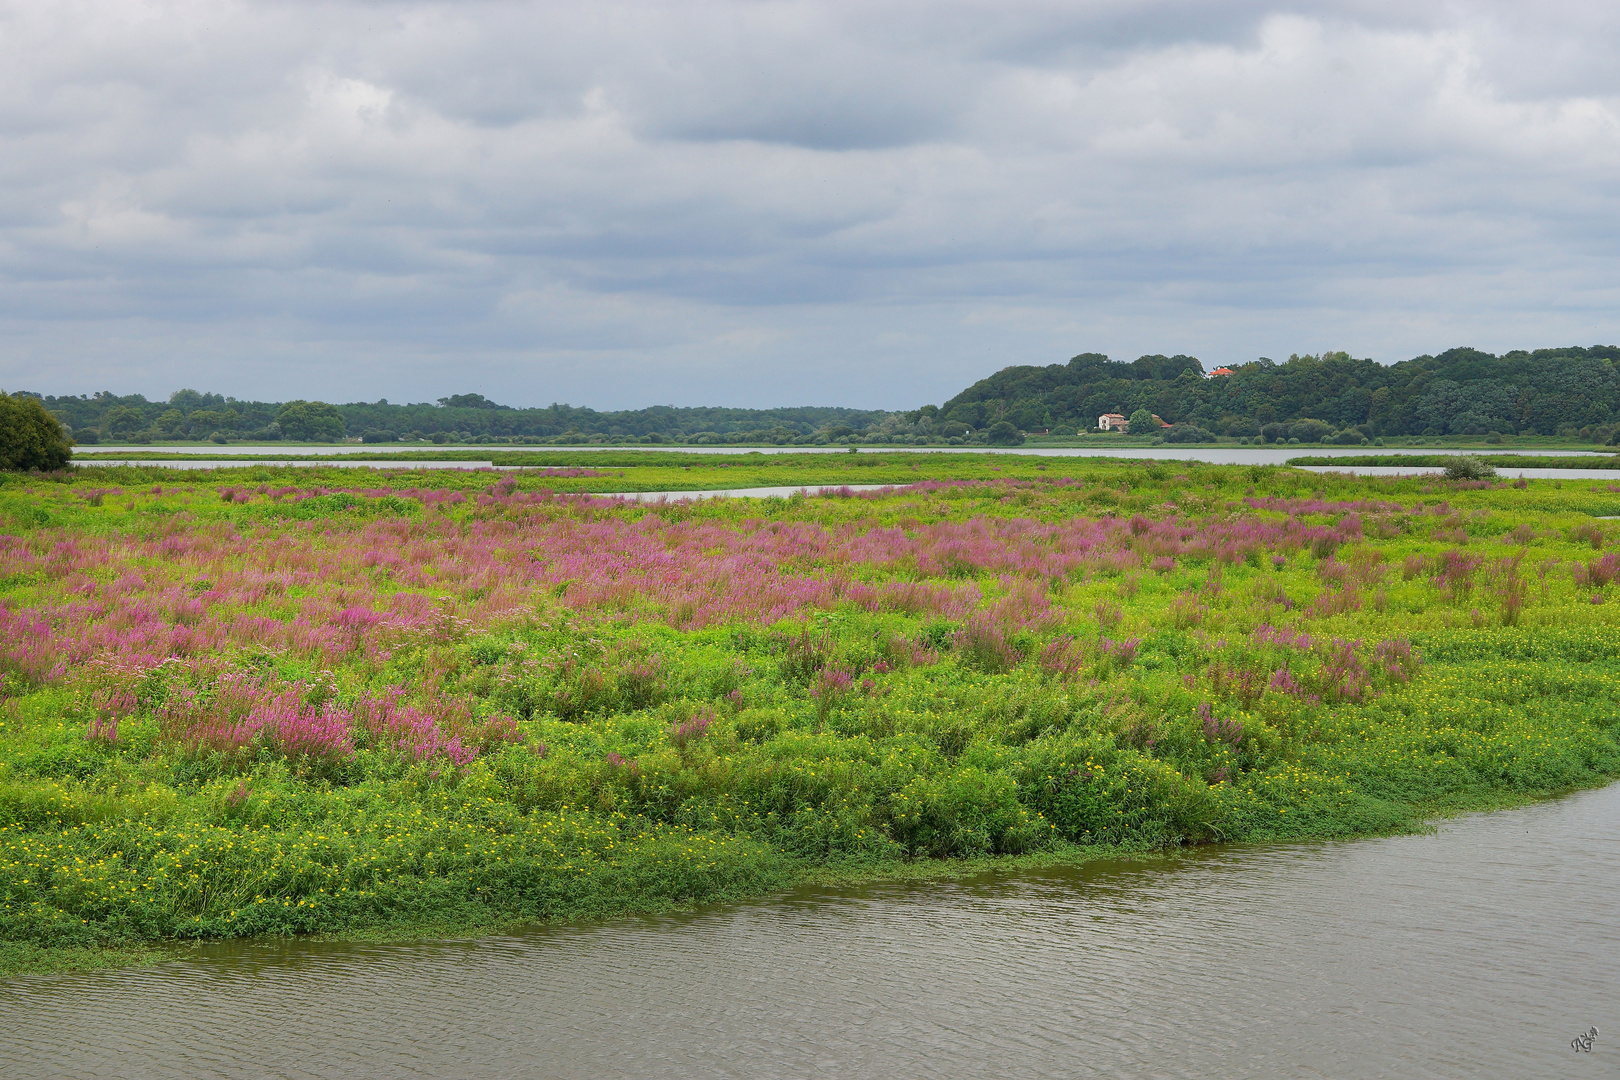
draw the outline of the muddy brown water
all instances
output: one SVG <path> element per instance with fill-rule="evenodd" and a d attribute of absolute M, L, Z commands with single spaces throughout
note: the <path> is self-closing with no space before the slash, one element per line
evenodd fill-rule
<path fill-rule="evenodd" d="M 1620 1075 L 1620 784 L 1531 807 L 1441 822 L 1435 834 L 1341 843 L 1209 848 L 1168 858 L 994 875 L 950 882 L 819 889 L 678 915 L 546 928 L 512 937 L 383 946 L 278 942 L 210 946 L 192 958 L 138 970 L 0 981 L 0 1075 L 8 1077 L 1184 1077 L 1536 1077 Z M 1590 1051 L 1572 1050 L 1571 1039 L 1596 1026 Z"/>

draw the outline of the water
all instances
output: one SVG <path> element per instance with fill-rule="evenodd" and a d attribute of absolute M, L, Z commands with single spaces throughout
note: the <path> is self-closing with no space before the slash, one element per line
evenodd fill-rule
<path fill-rule="evenodd" d="M 0 984 L 0 1075 L 38 1077 L 1092 1077 L 1482 1077 L 1613 1076 L 1620 1067 L 1620 889 L 1620 785 L 1533 807 L 1448 821 L 1433 835 L 1333 844 L 1208 848 L 1181 857 L 982 877 L 953 883 L 821 889 L 682 915 L 550 928 L 505 938 L 384 946 L 282 943 L 212 946 L 204 955 L 146 970 L 18 979 Z M 1569 1040 L 1594 1025 L 1601 1031 L 1592 1053 L 1575 1054 Z"/>
<path fill-rule="evenodd" d="M 283 467 L 436 470 L 479 470 L 520 471 L 519 466 L 495 466 L 489 461 L 468 461 L 418 460 L 399 458 L 384 460 L 263 460 L 234 457 L 222 459 L 216 456 L 208 459 L 149 460 L 106 458 L 87 459 L 75 457 L 72 463 L 79 466 L 141 466 L 180 470 L 205 470 L 259 466 Z"/>
<path fill-rule="evenodd" d="M 1191 445 L 1133 447 L 1087 446 L 1078 447 L 864 446 L 858 449 L 863 454 L 932 453 L 1010 454 L 1047 457 L 1088 457 L 1175 461 L 1183 460 L 1232 465 L 1266 464 L 1281 465 L 1291 458 L 1305 456 L 1373 456 L 1465 453 L 1478 455 L 1583 456 L 1615 459 L 1613 452 L 1561 449 L 1471 449 L 1462 451 L 1441 447 L 1356 447 L 1307 445 L 1238 447 L 1238 446 Z M 95 446 L 78 448 L 79 453 L 106 454 L 153 452 L 181 454 L 216 460 L 251 457 L 381 454 L 407 455 L 440 450 L 459 450 L 467 447 L 429 447 L 421 445 L 380 445 L 308 446 L 267 444 L 255 445 L 148 447 L 130 446 Z M 849 453 L 849 447 L 647 446 L 597 446 L 569 447 L 535 446 L 503 446 L 489 448 L 493 452 L 632 452 L 730 455 L 763 454 Z M 75 464 L 100 464 L 106 460 L 75 457 Z M 452 467 L 488 467 L 488 463 L 456 462 Z M 251 463 L 280 464 L 274 461 Z"/>
<path fill-rule="evenodd" d="M 1499 480 L 1517 479 L 1566 480 L 1602 480 L 1610 482 L 1620 482 L 1620 468 L 1601 469 L 1524 468 L 1502 468 L 1497 476 Z M 1303 470 L 1320 473 L 1339 472 L 1362 476 L 1412 476 L 1439 473 L 1440 469 L 1430 468 L 1378 466 L 1297 466 Z"/>
<path fill-rule="evenodd" d="M 238 447 L 166 447 L 193 459 L 155 462 L 120 458 L 75 458 L 75 464 L 90 466 L 151 465 L 176 469 L 212 469 L 261 465 L 393 469 L 472 469 L 522 471 L 522 466 L 496 466 L 488 461 L 419 460 L 404 456 L 420 447 L 304 447 L 246 446 Z M 900 447 L 864 448 L 861 453 L 1011 453 L 1047 457 L 1087 457 L 1171 461 L 1192 461 L 1228 465 L 1284 465 L 1287 460 L 1303 454 L 1338 457 L 1422 453 L 1425 448 L 1307 447 L 1192 447 L 981 448 Z M 1615 461 L 1615 469 L 1504 469 L 1503 476 L 1566 480 L 1620 480 L 1620 456 L 1586 451 L 1548 450 L 1472 450 L 1480 455 L 1521 454 L 1536 456 L 1584 456 Z M 1432 468 L 1373 466 L 1306 466 L 1310 472 L 1338 471 L 1370 476 L 1418 475 L 1438 471 Z M 847 453 L 847 448 L 752 447 L 689 447 L 681 452 L 718 454 L 830 452 Z M 750 495 L 791 494 L 797 487 L 736 489 L 724 492 L 650 492 L 632 496 L 639 499 L 712 497 L 716 495 Z M 377 452 L 397 455 L 389 460 L 356 461 L 272 460 L 252 456 L 277 453 L 301 455 L 358 454 Z M 573 449 L 658 451 L 658 447 L 586 447 Z M 131 447 L 97 448 L 94 452 L 133 451 Z M 860 491 L 874 487 L 851 485 Z"/>

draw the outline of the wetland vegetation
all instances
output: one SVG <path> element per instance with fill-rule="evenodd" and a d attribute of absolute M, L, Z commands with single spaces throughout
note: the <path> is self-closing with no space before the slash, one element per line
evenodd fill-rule
<path fill-rule="evenodd" d="M 1620 771 L 1620 614 L 1611 601 L 1620 488 L 1600 482 L 1355 478 L 1274 469 L 1007 457 L 920 461 L 871 455 L 737 462 L 673 455 L 617 463 L 598 454 L 516 474 L 253 468 L 200 474 L 129 466 L 0 479 L 0 939 L 12 969 L 132 958 L 164 942 L 270 934 L 372 935 L 459 931 L 755 896 L 818 875 L 862 876 L 988 859 L 1067 859 L 1220 840 L 1339 837 L 1409 830 L 1434 813 L 1511 803 L 1605 781 Z M 648 490 L 859 481 L 894 486 L 891 491 L 645 505 L 561 488 Z"/>

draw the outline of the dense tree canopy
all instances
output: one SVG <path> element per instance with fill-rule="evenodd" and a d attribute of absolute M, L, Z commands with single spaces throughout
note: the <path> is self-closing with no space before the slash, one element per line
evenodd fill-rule
<path fill-rule="evenodd" d="M 228 438 L 387 442 L 427 438 L 436 442 L 624 440 L 646 442 L 787 444 L 855 439 L 884 442 L 952 439 L 1013 444 L 1013 433 L 1045 430 L 1070 434 L 1093 427 L 1102 413 L 1131 416 L 1131 428 L 1177 441 L 1200 441 L 1215 434 L 1281 440 L 1357 442 L 1374 436 L 1509 433 L 1609 435 L 1620 428 L 1620 346 L 1592 346 L 1509 352 L 1499 356 L 1464 347 L 1387 366 L 1339 352 L 1293 356 L 1281 363 L 1264 358 L 1209 377 L 1197 357 L 1153 354 L 1122 363 L 1099 353 L 1082 353 L 1065 364 L 1008 367 L 974 384 L 937 408 L 931 405 L 906 413 L 824 407 L 757 409 L 656 407 L 608 413 L 556 403 L 544 408 L 513 408 L 475 393 L 449 395 L 431 403 L 252 402 L 186 389 L 161 402 L 111 394 L 43 399 L 46 408 L 74 430 L 77 441 Z M 1153 413 L 1175 427 L 1162 430 Z"/>
<path fill-rule="evenodd" d="M 277 412 L 276 421 L 284 438 L 309 441 L 334 441 L 342 439 L 346 432 L 344 419 L 335 406 L 326 403 L 295 400 L 282 405 Z"/>
<path fill-rule="evenodd" d="M 680 408 L 661 406 L 632 411 L 604 412 L 558 404 L 543 408 L 520 409 L 496 403 L 477 393 L 443 397 L 438 403 L 392 404 L 385 400 L 334 405 L 318 401 L 253 402 L 181 389 L 162 402 L 148 401 L 144 396 L 104 393 L 88 396 L 44 398 L 46 408 L 79 432 L 82 443 L 101 440 L 206 439 L 215 434 L 241 439 L 333 441 L 360 436 L 373 443 L 414 437 L 450 441 L 541 439 L 633 438 L 643 441 L 723 442 L 739 440 L 786 443 L 864 433 L 891 415 L 882 411 L 827 407 L 784 408 L 764 410 L 712 407 Z"/>
<path fill-rule="evenodd" d="M 45 409 L 40 399 L 31 395 L 0 393 L 0 470 L 47 470 L 61 468 L 71 457 L 71 443 L 60 422 Z"/>
<path fill-rule="evenodd" d="M 1347 428 L 1365 428 L 1364 434 L 1438 435 L 1501 432 L 1567 433 L 1620 421 L 1620 347 L 1595 346 L 1508 352 L 1500 357 L 1466 347 L 1387 366 L 1339 352 L 1293 356 L 1283 364 L 1266 359 L 1235 367 L 1232 374 L 1205 378 L 1201 363 L 1192 357 L 1145 356 L 1127 365 L 1093 352 L 1076 356 L 1065 365 L 1009 367 L 971 386 L 941 407 L 944 416 L 980 427 L 1001 419 L 1025 429 L 1065 425 L 1090 428 L 1101 414 L 1149 411 L 1174 424 L 1189 424 L 1226 435 L 1290 435 L 1270 427 L 1314 419 L 1319 425 L 1304 430 L 1302 441 Z"/>

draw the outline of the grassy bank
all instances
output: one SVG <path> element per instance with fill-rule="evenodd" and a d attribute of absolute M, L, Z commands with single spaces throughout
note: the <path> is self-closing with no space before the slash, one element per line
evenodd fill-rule
<path fill-rule="evenodd" d="M 1208 841 L 1354 836 L 1411 829 L 1432 813 L 1509 804 L 1620 775 L 1620 617 L 1608 594 L 1620 557 L 1609 553 L 1620 497 L 1601 483 L 1449 484 L 1426 478 L 1356 480 L 1281 470 L 999 457 L 888 461 L 863 453 L 818 464 L 674 458 L 625 477 L 267 470 L 264 478 L 135 469 L 4 480 L 0 545 L 0 964 L 22 971 L 138 959 L 172 943 L 264 934 L 380 936 L 502 928 L 524 920 L 601 916 L 752 896 L 805 881 L 954 871 L 986 859 L 1067 859 Z M 647 506 L 556 492 L 559 481 L 631 480 L 649 490 L 773 485 L 771 474 L 801 470 L 804 485 L 915 482 L 884 494 Z"/>
<path fill-rule="evenodd" d="M 653 492 L 671 490 L 717 490 L 765 487 L 837 488 L 843 485 L 911 485 L 924 481 L 1052 480 L 1090 477 L 1099 466 L 1095 459 L 1038 457 L 1033 455 L 891 452 L 711 455 L 671 452 L 606 450 L 496 453 L 480 455 L 476 459 L 525 470 L 513 480 L 526 492 Z M 233 484 L 251 489 L 260 485 L 340 488 L 405 487 L 448 491 L 465 490 L 497 484 L 500 477 L 477 479 L 460 470 L 424 470 L 402 478 L 398 469 L 266 465 L 222 469 L 203 479 L 204 484 Z M 197 471 L 169 468 L 157 460 L 150 464 L 78 468 L 78 483 L 133 487 L 198 482 Z M 1161 479 L 1175 474 L 1175 463 L 1142 463 Z M 471 457 L 451 452 L 425 460 L 462 461 Z"/>
<path fill-rule="evenodd" d="M 1387 454 L 1381 455 L 1333 456 L 1302 456 L 1288 459 L 1289 466 L 1321 466 L 1346 468 L 1376 466 L 1432 469 L 1437 472 L 1444 470 L 1447 464 L 1456 460 L 1456 455 L 1434 454 Z M 1482 457 L 1482 461 L 1499 470 L 1534 468 L 1553 469 L 1620 469 L 1620 456 L 1612 454 L 1590 454 L 1582 456 L 1547 456 L 1504 454 L 1493 453 Z"/>

